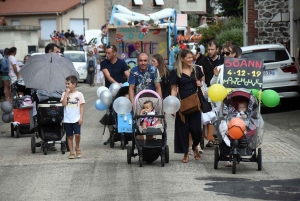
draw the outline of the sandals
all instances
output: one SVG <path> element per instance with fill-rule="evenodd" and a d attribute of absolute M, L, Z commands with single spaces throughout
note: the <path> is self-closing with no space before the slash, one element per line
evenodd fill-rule
<path fill-rule="evenodd" d="M 197 162 L 198 161 L 201 159 L 201 156 L 198 149 L 196 147 L 194 150 L 194 158 Z"/>
<path fill-rule="evenodd" d="M 82 156 L 81 150 L 79 149 L 74 151 L 76 151 L 76 156 L 77 158 L 81 158 Z"/>
<path fill-rule="evenodd" d="M 187 154 L 186 156 L 185 154 L 182 160 L 182 163 L 188 163 L 189 161 L 189 155 Z"/>
<path fill-rule="evenodd" d="M 75 159 L 75 158 L 74 154 L 71 154 L 70 152 L 69 159 Z"/>
<path fill-rule="evenodd" d="M 232 162 L 230 161 L 226 161 L 225 166 L 226 167 L 232 167 Z"/>
<path fill-rule="evenodd" d="M 214 142 L 212 141 L 208 141 L 208 144 L 207 142 L 206 147 L 214 147 Z"/>

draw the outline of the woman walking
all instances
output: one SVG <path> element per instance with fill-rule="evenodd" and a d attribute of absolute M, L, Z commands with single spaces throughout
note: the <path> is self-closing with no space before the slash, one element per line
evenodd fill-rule
<path fill-rule="evenodd" d="M 184 99 L 196 93 L 197 89 L 201 87 L 201 79 L 203 76 L 203 74 L 199 68 L 193 66 L 193 54 L 190 50 L 184 49 L 179 52 L 175 69 L 170 72 L 171 93 L 172 97 L 178 95 L 179 99 Z M 200 111 L 195 111 L 194 113 L 188 114 L 183 115 L 178 112 L 176 113 L 175 126 L 175 131 L 174 144 L 175 153 L 185 153 L 181 162 L 186 163 L 189 161 L 189 157 L 188 153 L 189 149 L 189 134 L 190 132 L 193 140 L 192 148 L 194 152 L 194 156 L 195 160 L 200 160 L 200 154 L 197 148 L 201 138 L 201 115 Z M 178 92 L 176 91 L 178 87 Z"/>
<path fill-rule="evenodd" d="M 97 65 L 97 61 L 95 57 L 93 55 L 93 51 L 89 51 L 89 56 L 87 58 L 86 66 L 88 74 L 86 83 L 90 85 L 90 86 L 94 86 L 95 85 L 94 82 L 95 73 Z"/>

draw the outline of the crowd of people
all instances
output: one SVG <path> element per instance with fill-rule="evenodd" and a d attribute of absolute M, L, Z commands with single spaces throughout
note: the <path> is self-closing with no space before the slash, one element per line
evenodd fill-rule
<path fill-rule="evenodd" d="M 84 43 L 84 39 L 83 35 L 78 36 L 80 35 L 74 33 L 74 30 L 70 31 L 69 29 L 65 32 L 64 30 L 58 31 L 54 30 L 53 33 L 50 34 L 51 39 L 56 45 L 65 47 L 70 46 L 83 46 L 80 44 Z"/>

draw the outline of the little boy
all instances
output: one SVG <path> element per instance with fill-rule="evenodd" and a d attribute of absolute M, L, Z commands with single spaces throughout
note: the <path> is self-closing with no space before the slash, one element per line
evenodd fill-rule
<path fill-rule="evenodd" d="M 61 100 L 62 104 L 64 107 L 64 118 L 63 120 L 66 132 L 67 139 L 70 152 L 69 159 L 73 159 L 75 158 L 74 154 L 73 145 L 73 137 L 75 134 L 75 141 L 76 145 L 75 146 L 76 156 L 77 158 L 81 158 L 82 154 L 80 148 L 80 140 L 81 136 L 80 135 L 81 125 L 83 124 L 84 106 L 85 101 L 84 98 L 83 94 L 80 92 L 76 91 L 75 87 L 77 86 L 77 78 L 74 76 L 70 76 L 66 78 L 66 90 L 62 95 Z"/>
<path fill-rule="evenodd" d="M 247 103 L 245 102 L 241 102 L 237 104 L 239 105 L 238 106 L 237 117 L 245 119 L 247 118 L 247 113 L 246 115 L 247 107 Z"/>

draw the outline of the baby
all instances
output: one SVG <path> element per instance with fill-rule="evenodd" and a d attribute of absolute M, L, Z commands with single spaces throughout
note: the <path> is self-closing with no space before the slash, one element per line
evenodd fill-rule
<path fill-rule="evenodd" d="M 248 106 L 246 102 L 241 102 L 237 104 L 239 105 L 238 106 L 237 117 L 245 119 L 247 118 L 247 113 L 246 115 L 247 108 Z"/>
<path fill-rule="evenodd" d="M 150 127 L 155 127 L 160 125 L 161 126 L 160 120 L 158 118 L 152 117 L 147 117 L 142 119 L 141 119 L 143 131 L 141 132 L 146 133 L 147 131 L 147 127 L 152 126 Z M 143 109 L 141 110 L 140 115 L 155 115 L 156 113 L 153 107 L 153 102 L 149 100 L 147 101 L 145 101 L 143 105 Z"/>

